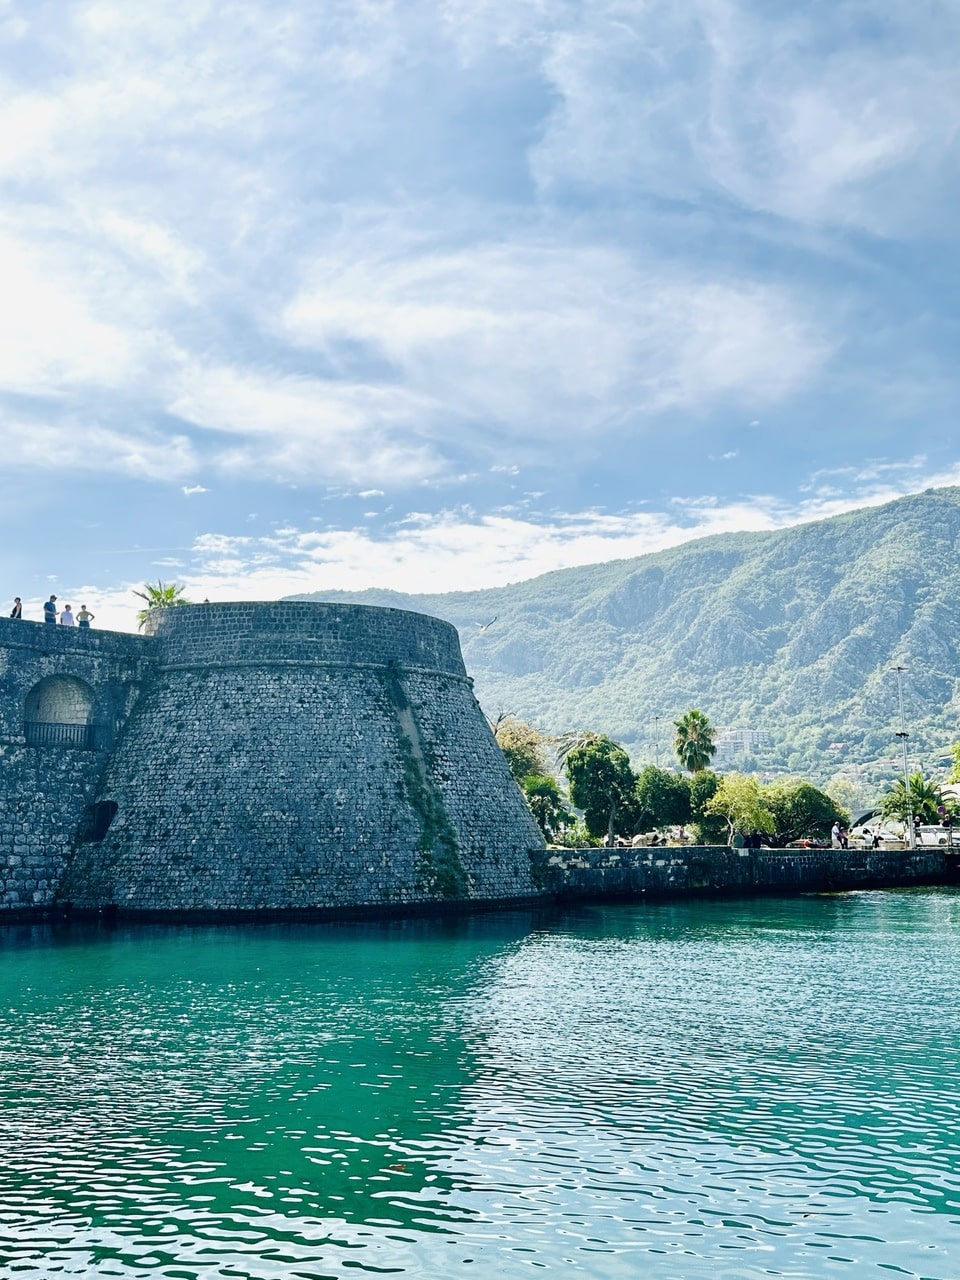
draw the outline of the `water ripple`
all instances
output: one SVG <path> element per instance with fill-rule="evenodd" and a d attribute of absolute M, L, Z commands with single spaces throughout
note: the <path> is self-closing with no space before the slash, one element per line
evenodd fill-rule
<path fill-rule="evenodd" d="M 585 911 L 545 921 L 517 915 L 488 921 L 374 927 L 0 932 L 0 1264 L 4 1275 L 231 1277 L 390 1275 L 433 1277 L 467 1266 L 478 1276 L 527 1277 L 531 1270 L 663 1280 L 900 1276 L 948 1280 L 960 1273 L 960 1103 L 954 1082 L 960 1006 L 960 897 L 941 891 Z"/>

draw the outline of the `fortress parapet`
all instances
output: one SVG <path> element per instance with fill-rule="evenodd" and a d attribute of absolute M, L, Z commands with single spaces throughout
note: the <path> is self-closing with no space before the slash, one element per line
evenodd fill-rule
<path fill-rule="evenodd" d="M 6 870 L 1 904 L 9 910 L 69 903 L 75 908 L 133 913 L 297 912 L 529 898 L 538 894 L 533 868 L 543 841 L 478 706 L 462 662 L 456 630 L 447 623 L 405 611 L 354 605 L 274 602 L 185 606 L 152 615 L 152 633 L 141 638 L 0 620 L 0 867 Z"/>

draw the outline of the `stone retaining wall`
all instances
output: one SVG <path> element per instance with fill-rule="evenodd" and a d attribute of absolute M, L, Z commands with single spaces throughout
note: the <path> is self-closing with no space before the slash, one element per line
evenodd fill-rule
<path fill-rule="evenodd" d="M 548 850 L 543 885 L 561 900 L 597 898 L 633 898 L 769 892 L 818 891 L 922 883 L 957 883 L 960 878 L 960 858 L 938 850 L 903 851 L 783 850 L 746 851 L 714 846 L 688 846 L 647 849 L 618 849 Z"/>

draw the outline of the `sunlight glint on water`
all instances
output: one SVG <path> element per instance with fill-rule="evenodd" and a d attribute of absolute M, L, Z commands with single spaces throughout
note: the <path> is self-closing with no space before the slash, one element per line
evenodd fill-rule
<path fill-rule="evenodd" d="M 947 890 L 598 909 L 551 917 L 514 914 L 442 924 L 97 930 L 0 929 L 0 1267 L 4 1275 L 232 1277 L 471 1274 L 516 1277 L 556 1272 L 619 1278 L 905 1276 L 952 1280 L 960 1273 L 960 895 Z"/>

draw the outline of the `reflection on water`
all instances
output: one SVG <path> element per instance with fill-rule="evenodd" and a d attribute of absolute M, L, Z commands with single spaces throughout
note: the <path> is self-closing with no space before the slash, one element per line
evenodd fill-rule
<path fill-rule="evenodd" d="M 4 1274 L 207 1277 L 340 1277 L 362 1272 L 434 1278 L 469 1266 L 475 1276 L 527 1276 L 543 1270 L 613 1278 L 904 1276 L 949 1280 L 960 1274 L 960 1104 L 955 1083 L 960 1015 L 960 895 L 947 890 L 597 909 L 548 917 L 512 914 L 446 923 L 238 928 L 0 929 L 0 1263 Z"/>

